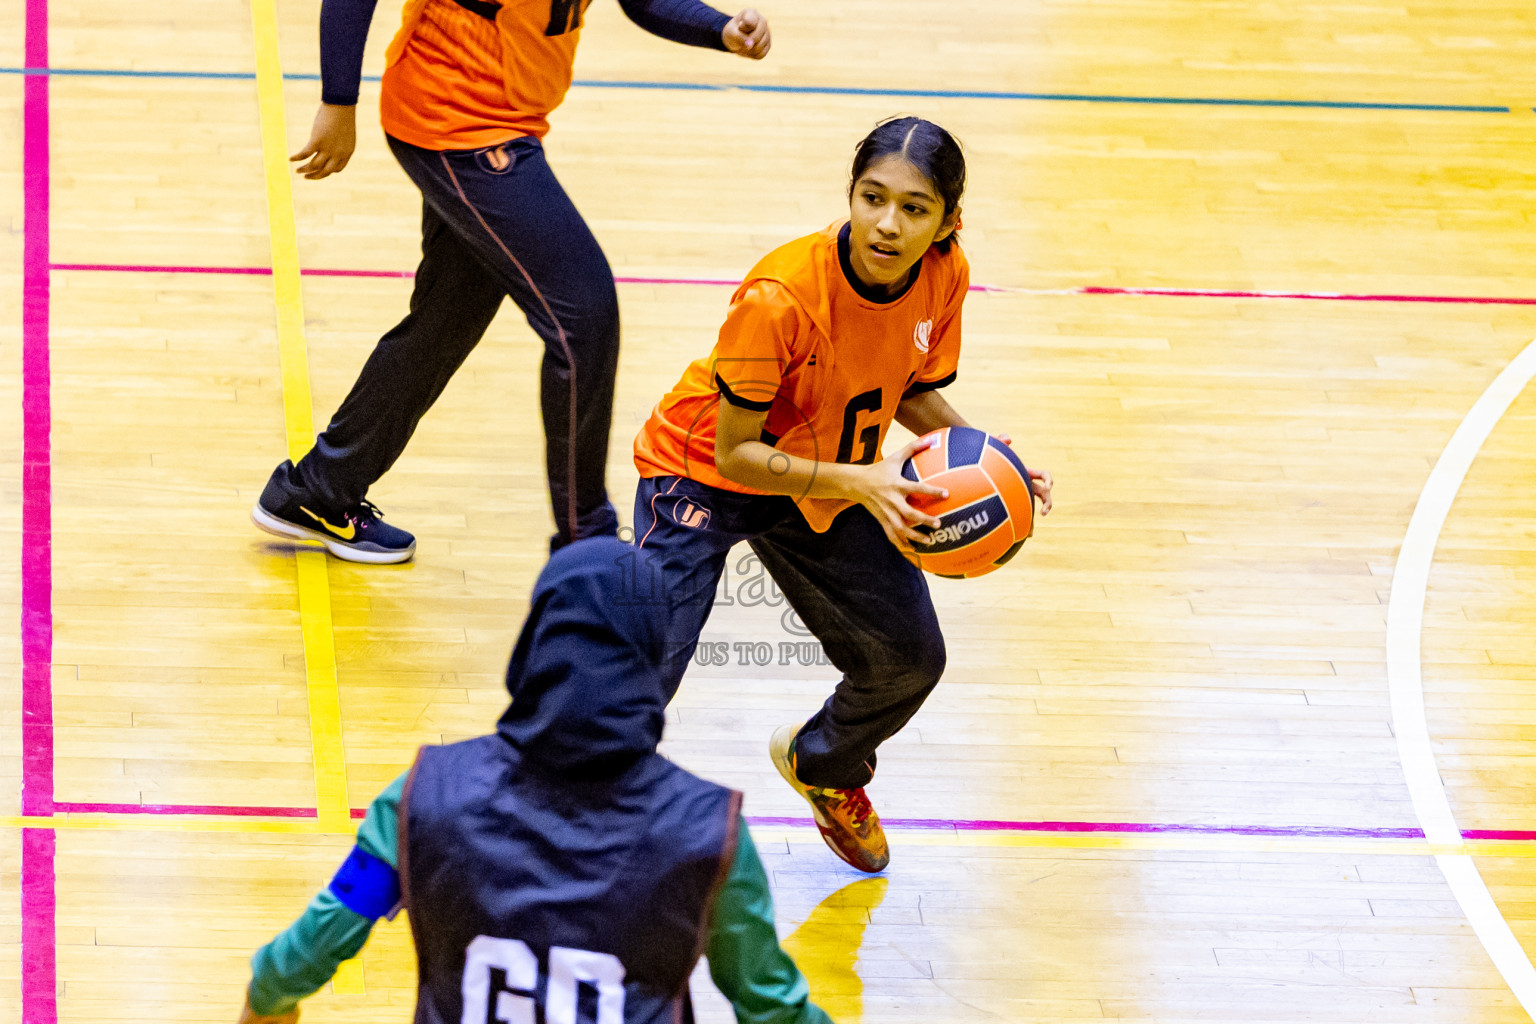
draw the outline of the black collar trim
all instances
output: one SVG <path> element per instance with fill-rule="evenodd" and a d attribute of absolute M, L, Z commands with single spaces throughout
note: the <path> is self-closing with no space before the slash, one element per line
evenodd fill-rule
<path fill-rule="evenodd" d="M 889 304 L 898 301 L 908 293 L 918 280 L 922 265 L 921 259 L 913 267 L 906 282 L 897 293 L 891 294 L 879 289 L 872 289 L 861 281 L 852 269 L 850 255 L 851 224 L 845 223 L 839 231 L 838 240 L 839 261 L 845 280 L 860 298 L 875 304 Z"/>

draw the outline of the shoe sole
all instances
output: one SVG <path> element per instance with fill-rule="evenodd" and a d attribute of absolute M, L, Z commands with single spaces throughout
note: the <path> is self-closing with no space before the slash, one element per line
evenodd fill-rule
<path fill-rule="evenodd" d="M 258 529 L 275 536 L 290 540 L 318 542 L 337 558 L 347 561 L 370 564 L 391 564 L 403 562 L 412 558 L 415 548 L 414 541 L 408 548 L 398 551 L 370 551 L 347 544 L 322 532 L 283 520 L 265 511 L 258 503 L 252 509 L 251 520 Z"/>
<path fill-rule="evenodd" d="M 878 867 L 871 868 L 853 862 L 837 847 L 828 834 L 836 826 L 825 823 L 821 811 L 805 792 L 803 784 L 795 777 L 790 761 L 789 748 L 800 730 L 800 725 L 784 725 L 775 730 L 770 739 L 769 749 L 771 761 L 781 776 L 805 801 L 812 810 L 813 818 L 828 848 L 841 860 L 857 870 L 870 874 L 877 874 L 889 864 L 889 855 L 887 852 L 886 862 Z"/>

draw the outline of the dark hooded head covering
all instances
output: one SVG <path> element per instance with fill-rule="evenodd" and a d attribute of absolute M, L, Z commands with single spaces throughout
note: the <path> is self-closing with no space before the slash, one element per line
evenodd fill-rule
<path fill-rule="evenodd" d="M 655 578 L 649 558 L 635 548 L 611 538 L 593 538 L 572 543 L 555 553 L 537 579 L 528 616 L 512 655 L 505 681 L 513 702 L 498 724 L 498 731 L 528 762 L 573 779 L 594 779 L 615 776 L 642 757 L 654 751 L 662 735 L 667 699 L 661 673 L 668 615 L 666 605 L 651 584 Z"/>

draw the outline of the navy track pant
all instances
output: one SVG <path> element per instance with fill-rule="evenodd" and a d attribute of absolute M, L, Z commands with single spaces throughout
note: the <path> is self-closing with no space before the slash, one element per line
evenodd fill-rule
<path fill-rule="evenodd" d="M 807 722 L 796 740 L 797 774 L 807 784 L 840 788 L 861 788 L 873 778 L 877 747 L 907 724 L 936 685 L 945 666 L 945 645 L 924 575 L 889 542 L 873 516 L 860 505 L 843 511 L 824 534 L 812 530 L 790 497 L 742 495 L 676 476 L 640 479 L 634 514 L 636 544 L 660 564 L 664 592 L 673 607 L 667 648 L 671 693 L 675 693 L 707 621 L 730 547 L 747 540 L 800 619 L 820 641 L 828 658 L 843 675 L 823 707 Z"/>
<path fill-rule="evenodd" d="M 390 137 L 388 143 L 406 173 L 424 194 L 422 255 L 407 317 L 381 338 L 332 421 L 294 471 L 293 481 L 333 509 L 353 507 L 400 456 L 418 423 L 485 332 L 506 295 L 512 298 L 546 346 L 540 383 L 548 478 L 556 529 L 552 548 L 582 537 L 615 533 L 616 518 L 604 485 L 619 340 L 618 302 L 611 270 L 601 248 L 550 169 L 539 140 L 525 137 L 491 149 L 438 152 L 419 148 Z"/>

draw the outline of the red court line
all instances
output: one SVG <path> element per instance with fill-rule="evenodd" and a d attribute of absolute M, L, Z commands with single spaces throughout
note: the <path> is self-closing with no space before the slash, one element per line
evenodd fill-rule
<path fill-rule="evenodd" d="M 1424 839 L 1424 833 L 1417 827 L 1389 828 L 1364 828 L 1315 826 L 1208 825 L 1204 824 L 1061 821 L 1029 821 L 904 818 L 881 818 L 885 828 L 957 831 L 1001 831 L 1075 833 L 1166 834 L 1231 835 L 1244 836 L 1314 838 L 1397 839 Z M 816 824 L 812 818 L 788 817 L 750 817 L 746 819 L 750 825 L 804 827 L 812 827 Z M 1527 834 L 1536 840 L 1535 832 Z"/>
<path fill-rule="evenodd" d="M 114 272 L 170 273 L 249 276 L 271 276 L 271 267 L 261 267 L 119 264 L 88 264 L 54 263 L 50 269 L 59 270 Z M 399 279 L 414 279 L 415 271 L 330 268 L 307 268 L 300 271 L 303 276 L 320 277 Z M 737 286 L 740 280 L 717 278 L 654 277 L 636 277 L 616 276 L 615 282 L 626 284 L 690 285 L 709 286 Z M 997 290 L 978 285 L 973 291 Z"/>
<path fill-rule="evenodd" d="M 1528 830 L 1500 830 L 1468 829 L 1461 832 L 1464 839 L 1471 840 L 1484 840 L 1518 842 L 1531 841 L 1536 840 L 1536 831 Z"/>
<path fill-rule="evenodd" d="M 1271 299 L 1404 303 L 1432 303 L 1488 305 L 1536 305 L 1536 298 L 1473 296 L 1448 296 L 1375 293 L 1292 292 L 1216 290 L 1212 289 L 1126 288 L 1088 286 L 1071 290 L 1078 294 L 1254 299 Z"/>
<path fill-rule="evenodd" d="M 1423 839 L 1423 832 L 1416 828 L 1352 828 L 1317 826 L 1258 826 L 1161 823 L 1025 821 L 938 819 L 886 819 L 884 825 L 894 829 L 933 829 L 957 831 L 1001 831 L 1087 833 L 1244 835 L 1248 836 Z M 1015 289 L 986 285 L 973 285 L 971 290 L 992 293 L 1027 293 L 1394 302 L 1536 305 L 1536 299 L 1520 298 L 1293 292 L 1232 291 L 1199 289 L 1082 287 L 1056 290 Z M 316 817 L 314 808 L 221 806 L 217 805 L 152 805 L 63 802 L 53 803 L 48 806 L 74 813 L 272 817 Z M 46 264 L 46 242 L 41 254 L 43 264 L 57 270 L 271 276 L 272 268 L 125 264 Z M 408 279 L 415 275 L 410 271 L 311 268 L 301 271 L 305 276 Z M 619 283 L 671 285 L 734 286 L 740 282 L 733 279 L 667 277 L 615 277 Z M 1536 841 L 1536 830 L 1465 830 L 1462 835 L 1468 840 Z M 813 828 L 813 819 L 788 817 L 748 817 L 750 825 Z M 41 439 L 46 454 L 46 302 L 42 307 L 43 428 Z M 51 797 L 52 756 L 50 728 L 46 769 Z M 351 809 L 352 819 L 365 818 L 366 809 Z M 43 273 L 42 293 L 46 298 L 46 277 Z M 45 475 L 43 512 L 47 512 Z M 44 76 L 27 80 L 47 83 Z M 51 727 L 51 701 L 46 713 Z M 46 177 L 46 149 L 42 162 Z M 46 218 L 46 186 L 43 214 Z"/>
<path fill-rule="evenodd" d="M 1488 296 L 1455 296 L 1373 293 L 1248 291 L 1237 290 L 1084 286 L 1055 289 L 1035 289 L 973 283 L 969 291 L 990 294 L 1129 296 L 1409 303 L 1536 306 L 1536 298 Z M 49 266 L 55 270 L 269 276 L 272 272 L 269 267 L 236 267 L 172 265 L 56 263 Z M 739 279 L 717 278 L 615 276 L 614 280 L 621 284 L 720 286 L 734 287 L 740 284 Z M 414 271 L 324 268 L 301 269 L 301 275 L 315 277 L 412 279 Z"/>
<path fill-rule="evenodd" d="M 1331 826 L 1235 825 L 1164 823 L 944 819 L 932 818 L 884 818 L 882 824 L 892 830 L 939 830 L 961 832 L 1013 831 L 1018 832 L 1225 835 L 1287 838 L 1396 839 L 1423 840 L 1425 834 L 1417 827 L 1364 828 Z M 224 815 L 254 817 L 317 817 L 314 808 L 276 807 L 225 807 L 210 805 L 153 805 L 76 803 L 58 802 L 55 806 L 60 812 L 141 814 L 148 815 Z M 1464 830 L 1463 839 L 1519 842 L 1536 841 L 1536 830 Z M 816 825 L 810 817 L 747 816 L 747 823 L 752 826 L 810 828 Z M 351 808 L 349 817 L 358 821 L 366 816 L 367 808 Z"/>
<path fill-rule="evenodd" d="M 708 286 L 723 286 L 736 287 L 742 282 L 737 279 L 668 277 L 651 277 L 615 276 L 615 282 L 625 284 L 689 285 Z"/>

